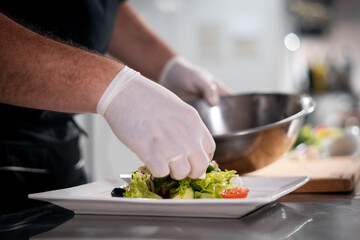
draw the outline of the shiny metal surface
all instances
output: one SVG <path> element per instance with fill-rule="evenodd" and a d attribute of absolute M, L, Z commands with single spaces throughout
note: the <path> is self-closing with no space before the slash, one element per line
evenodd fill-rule
<path fill-rule="evenodd" d="M 354 192 L 338 194 L 289 194 L 275 202 L 267 205 L 239 219 L 151 217 L 82 215 L 75 215 L 71 212 L 52 205 L 48 205 L 5 216 L 0 216 L 0 239 L 127 239 L 204 239 L 208 240 L 229 239 L 254 239 L 258 240 L 287 239 L 321 239 L 334 240 L 343 239 L 352 240 L 359 239 L 360 233 L 360 197 L 359 184 Z"/>
<path fill-rule="evenodd" d="M 269 94 L 246 94 L 220 97 L 219 105 L 215 106 L 211 106 L 203 100 L 199 100 L 191 103 L 198 112 L 215 139 L 216 147 L 214 158 L 223 169 L 234 169 L 241 173 L 250 172 L 266 166 L 280 158 L 286 152 L 291 148 L 296 139 L 303 122 L 305 116 L 312 112 L 315 107 L 313 100 L 310 96 L 304 95 L 280 94 Z"/>

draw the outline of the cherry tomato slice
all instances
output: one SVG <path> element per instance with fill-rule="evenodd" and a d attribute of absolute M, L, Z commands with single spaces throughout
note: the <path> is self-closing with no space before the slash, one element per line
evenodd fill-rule
<path fill-rule="evenodd" d="M 244 188 L 235 188 L 222 190 L 220 193 L 221 194 L 223 198 L 246 198 L 248 194 L 249 190 L 250 189 L 246 188 L 242 187 Z"/>

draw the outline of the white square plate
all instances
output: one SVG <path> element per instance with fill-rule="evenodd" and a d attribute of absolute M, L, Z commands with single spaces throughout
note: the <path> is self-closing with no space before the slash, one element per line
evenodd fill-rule
<path fill-rule="evenodd" d="M 112 197 L 111 194 L 112 189 L 120 185 L 129 183 L 129 175 L 120 175 L 122 179 L 116 180 L 104 180 L 70 188 L 39 193 L 30 194 L 29 198 L 38 200 L 47 201 L 73 211 L 77 214 L 123 215 L 144 216 L 165 216 L 188 217 L 205 217 L 228 218 L 238 218 L 297 189 L 309 181 L 310 177 L 279 177 L 275 178 L 253 177 L 241 177 L 243 181 L 244 186 L 250 189 L 247 199 L 185 199 L 181 200 L 169 199 L 150 199 L 128 198 Z"/>

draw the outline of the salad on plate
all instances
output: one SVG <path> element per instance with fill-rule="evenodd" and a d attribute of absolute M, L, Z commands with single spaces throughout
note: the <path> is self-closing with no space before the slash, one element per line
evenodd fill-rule
<path fill-rule="evenodd" d="M 194 179 L 187 177 L 181 180 L 172 179 L 170 175 L 162 178 L 153 177 L 145 166 L 140 167 L 137 171 L 132 173 L 131 183 L 127 186 L 122 186 L 114 188 L 111 195 L 115 197 L 136 198 L 170 199 L 199 199 L 232 198 L 246 198 L 250 189 L 243 186 L 242 180 L 235 170 L 221 170 L 216 162 L 211 161 L 205 175 L 198 179 Z"/>

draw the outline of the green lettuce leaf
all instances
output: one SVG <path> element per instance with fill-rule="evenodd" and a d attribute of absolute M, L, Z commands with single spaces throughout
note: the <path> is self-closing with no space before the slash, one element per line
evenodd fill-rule
<path fill-rule="evenodd" d="M 135 172 L 136 173 L 132 173 L 132 179 L 130 183 L 129 191 L 128 191 L 124 193 L 124 197 L 131 198 L 150 198 L 161 199 L 162 197 L 150 191 L 149 184 L 149 180 L 150 176 L 149 174 L 145 174 L 145 175 Z"/>
<path fill-rule="evenodd" d="M 177 181 L 178 182 L 178 186 L 175 188 L 170 189 L 170 197 L 171 199 L 174 195 L 178 195 L 179 198 L 183 198 L 187 192 L 190 187 L 190 185 L 193 180 L 193 179 L 187 177 L 181 180 Z"/>
<path fill-rule="evenodd" d="M 236 173 L 235 169 L 230 171 L 226 170 L 224 171 L 212 171 L 207 173 L 205 179 L 194 179 L 187 177 L 181 180 L 174 180 L 169 176 L 162 178 L 154 178 L 154 184 L 156 193 L 150 192 L 149 184 L 150 174 L 143 174 L 136 172 L 132 173 L 132 179 L 130 185 L 129 191 L 125 192 L 124 197 L 133 198 L 150 198 L 161 199 L 162 197 L 167 198 L 176 198 L 180 199 L 195 198 L 222 198 L 220 192 L 225 189 L 233 187 L 229 182 L 232 177 Z"/>
<path fill-rule="evenodd" d="M 194 180 L 191 182 L 191 186 L 195 192 L 195 198 L 222 198 L 220 192 L 225 189 L 230 188 L 232 187 L 230 183 L 229 182 L 232 176 L 232 175 L 236 174 L 236 170 L 230 170 L 232 171 L 224 170 L 226 171 L 216 172 L 211 172 L 206 174 L 206 178 L 204 179 L 198 179 Z"/>

